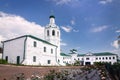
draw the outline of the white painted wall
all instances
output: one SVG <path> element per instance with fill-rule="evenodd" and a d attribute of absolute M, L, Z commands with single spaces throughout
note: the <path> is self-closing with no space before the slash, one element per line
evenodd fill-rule
<path fill-rule="evenodd" d="M 112 65 L 113 63 L 117 62 L 117 56 L 115 55 L 107 55 L 109 56 L 96 56 L 97 60 L 96 58 L 95 62 L 111 62 Z M 113 58 L 114 56 L 114 60 Z M 107 57 L 107 60 L 106 58 Z M 104 58 L 104 59 L 103 60 L 103 58 Z M 111 58 L 111 59 L 110 60 L 110 58 Z"/>
<path fill-rule="evenodd" d="M 2 59 L 2 53 L 0 53 L 0 59 Z"/>
<path fill-rule="evenodd" d="M 17 56 L 20 56 L 20 62 L 22 62 L 23 58 L 24 44 L 25 37 L 24 37 L 10 41 L 4 43 L 3 57 L 3 59 L 6 59 L 6 56 L 8 56 L 8 62 L 10 63 L 12 63 L 16 64 Z"/>
<path fill-rule="evenodd" d="M 50 45 L 42 42 L 34 39 L 30 37 L 27 38 L 26 54 L 26 58 L 23 64 L 30 65 L 58 65 L 58 63 L 56 61 L 56 46 Z M 36 62 L 33 62 L 33 56 L 36 56 Z M 37 44 L 37 46 L 35 47 L 33 46 L 34 40 Z M 46 52 L 44 52 L 44 47 L 46 47 Z M 48 60 L 52 61 L 50 62 L 52 63 L 48 64 Z M 53 49 L 53 53 L 51 53 L 51 49 Z"/>
<path fill-rule="evenodd" d="M 64 58 L 65 63 L 66 62 L 69 62 L 71 59 L 71 63 L 72 65 L 75 61 L 76 60 L 83 61 L 84 63 L 83 64 L 84 66 L 86 62 L 90 62 L 91 66 L 92 64 L 93 66 L 94 62 L 110 62 L 112 64 L 116 62 L 117 62 L 117 56 L 115 55 L 109 55 L 101 56 L 89 55 L 81 56 L 77 56 L 77 54 L 71 54 L 71 58 Z M 109 58 L 110 56 L 111 58 L 112 59 Z M 103 59 L 104 56 L 104 61 Z M 107 60 L 106 58 L 107 56 Z M 113 58 L 114 56 L 114 60 Z M 88 58 L 90 59 L 87 59 Z M 97 58 L 99 59 L 96 59 Z M 100 60 L 100 58 L 101 58 L 101 59 Z"/>

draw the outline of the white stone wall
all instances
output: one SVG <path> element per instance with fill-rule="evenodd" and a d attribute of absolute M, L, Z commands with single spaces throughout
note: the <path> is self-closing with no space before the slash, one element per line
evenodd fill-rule
<path fill-rule="evenodd" d="M 95 62 L 110 62 L 112 64 L 116 62 L 117 62 L 117 56 L 115 55 L 109 55 L 107 56 L 96 56 L 97 60 L 96 58 Z M 114 60 L 113 58 L 114 56 Z M 107 59 L 106 60 L 106 58 L 107 58 Z"/>
<path fill-rule="evenodd" d="M 0 53 L 0 59 L 2 59 L 2 53 Z"/>
<path fill-rule="evenodd" d="M 96 62 L 108 62 L 112 64 L 116 62 L 117 62 L 117 56 L 115 55 L 111 55 L 99 56 L 91 55 L 81 56 L 77 56 L 77 54 L 71 54 L 71 58 L 66 58 L 62 61 L 69 62 L 70 60 L 72 65 L 76 60 L 83 61 L 83 65 L 86 65 L 86 62 L 90 62 L 90 65 L 93 65 L 95 61 Z M 107 56 L 107 60 L 106 58 Z M 114 56 L 114 60 L 113 58 Z M 103 58 L 104 58 L 104 59 L 103 60 Z"/>
<path fill-rule="evenodd" d="M 24 43 L 25 37 L 24 37 L 22 38 L 21 38 L 10 41 L 4 43 L 3 57 L 3 59 L 6 59 L 6 56 L 8 56 L 8 62 L 10 63 L 14 63 L 15 65 L 17 61 L 15 60 L 17 60 L 17 56 L 20 56 L 20 61 L 21 63 L 23 59 L 23 55 L 24 51 L 23 53 L 24 49 Z"/>
<path fill-rule="evenodd" d="M 93 65 L 95 61 L 95 56 L 84 56 L 84 64 L 85 66 L 86 62 L 90 62 L 91 65 Z"/>
<path fill-rule="evenodd" d="M 71 56 L 71 62 L 72 64 L 76 62 L 75 61 L 78 59 L 77 56 L 78 54 L 70 54 Z"/>
<path fill-rule="evenodd" d="M 58 65 L 57 61 L 56 60 L 57 56 L 56 55 L 56 48 L 57 50 L 56 46 L 50 45 L 43 42 L 37 40 L 30 37 L 28 38 L 27 39 L 26 55 L 26 61 L 25 59 L 24 64 L 29 65 Z M 33 56 L 36 56 L 36 62 L 33 62 Z M 34 40 L 36 43 L 36 47 L 33 46 Z M 44 47 L 46 47 L 46 52 L 44 52 Z M 51 53 L 51 49 L 53 49 L 53 53 Z M 50 64 L 48 64 L 48 60 L 50 60 Z"/>
<path fill-rule="evenodd" d="M 71 64 L 72 60 L 71 62 L 71 56 L 63 56 L 63 62 L 65 66 L 67 64 L 65 63 Z"/>

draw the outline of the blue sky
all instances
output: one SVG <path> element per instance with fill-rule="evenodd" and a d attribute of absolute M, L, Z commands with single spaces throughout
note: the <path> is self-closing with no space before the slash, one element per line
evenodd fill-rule
<path fill-rule="evenodd" d="M 14 15 L 19 16 L 30 22 L 34 22 L 36 24 L 40 24 L 38 25 L 44 26 L 49 23 L 49 17 L 51 14 L 51 13 L 55 15 L 56 19 L 56 24 L 60 27 L 61 31 L 61 41 L 62 45 L 61 46 L 62 52 L 69 53 L 69 50 L 75 48 L 73 49 L 77 49 L 80 54 L 86 53 L 89 52 L 104 52 L 108 51 L 113 52 L 118 50 L 118 45 L 115 43 L 115 39 L 116 41 L 118 35 L 120 35 L 120 0 L 1 0 L 0 3 L 0 10 L 2 13 Z M 4 35 L 1 36 L 4 37 Z M 117 48 L 114 47 L 116 47 L 117 45 Z"/>

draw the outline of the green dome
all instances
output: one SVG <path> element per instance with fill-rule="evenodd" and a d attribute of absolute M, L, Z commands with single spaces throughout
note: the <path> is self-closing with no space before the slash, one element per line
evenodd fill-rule
<path fill-rule="evenodd" d="M 48 18 L 56 18 L 54 17 L 56 16 L 52 15 Z"/>

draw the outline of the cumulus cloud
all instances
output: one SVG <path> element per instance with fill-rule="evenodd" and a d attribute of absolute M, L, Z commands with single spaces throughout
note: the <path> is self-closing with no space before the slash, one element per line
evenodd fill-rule
<path fill-rule="evenodd" d="M 91 29 L 93 30 L 90 31 L 95 32 L 101 32 L 109 27 L 105 25 L 102 26 Z"/>
<path fill-rule="evenodd" d="M 61 26 L 62 29 L 66 32 L 71 32 L 73 28 L 70 26 Z"/>
<path fill-rule="evenodd" d="M 56 5 L 67 5 L 74 6 L 78 4 L 79 3 L 81 2 L 78 0 L 46 0 L 49 1 L 55 2 Z"/>
<path fill-rule="evenodd" d="M 37 24 L 36 23 L 27 21 L 27 20 L 20 16 L 12 14 L 4 13 L 5 12 L 0 12 L 0 41 L 1 41 L 13 38 L 18 36 L 25 35 L 30 35 L 28 34 L 36 36 L 40 38 L 43 38 L 43 35 L 40 34 L 43 34 L 44 30 L 44 28 Z"/>
<path fill-rule="evenodd" d="M 115 32 L 120 33 L 120 29 Z"/>
<path fill-rule="evenodd" d="M 75 29 L 73 29 L 73 32 L 79 32 L 79 30 Z"/>
<path fill-rule="evenodd" d="M 100 0 L 99 3 L 101 4 L 105 4 L 110 3 L 114 0 Z"/>
<path fill-rule="evenodd" d="M 67 46 L 67 43 L 61 42 L 61 44 L 59 45 L 63 46 Z"/>
<path fill-rule="evenodd" d="M 71 20 L 70 23 L 73 25 L 75 25 L 75 20 Z"/>
<path fill-rule="evenodd" d="M 115 40 L 111 45 L 117 49 L 119 48 L 119 41 L 117 40 Z"/>

